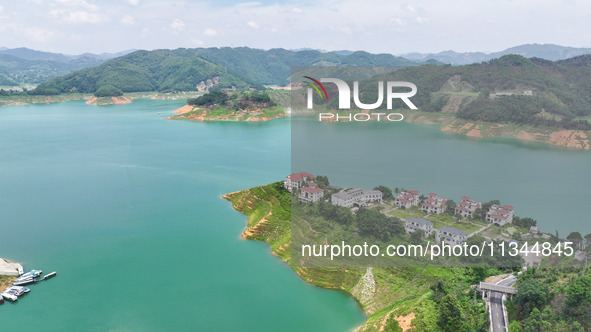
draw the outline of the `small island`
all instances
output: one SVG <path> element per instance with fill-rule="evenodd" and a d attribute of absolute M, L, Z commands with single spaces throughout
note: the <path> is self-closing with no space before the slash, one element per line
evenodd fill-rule
<path fill-rule="evenodd" d="M 216 90 L 205 94 L 199 97 L 193 98 L 189 98 L 186 105 L 174 111 L 178 115 L 166 118 L 169 119 L 182 119 L 204 121 L 267 121 L 287 116 L 285 109 L 272 99 L 266 91 L 251 91 L 229 92 Z"/>

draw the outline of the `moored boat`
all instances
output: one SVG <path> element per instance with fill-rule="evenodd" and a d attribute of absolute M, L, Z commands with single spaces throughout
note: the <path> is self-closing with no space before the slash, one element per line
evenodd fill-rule
<path fill-rule="evenodd" d="M 55 270 L 54 272 L 49 273 L 42 277 L 41 280 L 45 280 L 50 278 L 56 275 L 56 274 Z"/>
<path fill-rule="evenodd" d="M 40 279 L 34 278 L 29 278 L 27 279 L 14 281 L 13 284 L 15 286 L 22 286 L 34 283 L 40 281 Z"/>
<path fill-rule="evenodd" d="M 21 275 L 17 278 L 17 282 L 18 281 L 30 278 L 35 278 L 41 275 L 42 274 L 42 270 L 32 270 L 28 272 Z"/>
<path fill-rule="evenodd" d="M 29 293 L 30 291 L 31 290 L 27 287 L 19 286 L 9 286 L 5 291 L 5 292 L 9 292 L 13 290 L 17 292 L 16 296 L 20 296 L 26 293 Z"/>
<path fill-rule="evenodd" d="M 18 300 L 18 297 L 15 295 L 11 293 L 7 292 L 4 292 L 0 295 L 5 299 L 14 302 Z"/>

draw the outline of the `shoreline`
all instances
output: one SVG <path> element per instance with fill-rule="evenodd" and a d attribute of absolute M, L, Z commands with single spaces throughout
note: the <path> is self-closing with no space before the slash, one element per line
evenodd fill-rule
<path fill-rule="evenodd" d="M 407 121 L 411 123 L 434 125 L 440 126 L 440 130 L 446 132 L 451 132 L 478 139 L 483 138 L 490 138 L 501 137 L 514 138 L 526 142 L 536 142 L 548 144 L 553 146 L 579 150 L 591 150 L 591 132 L 580 130 L 572 130 L 560 128 L 540 127 L 533 127 L 514 124 L 491 123 L 485 122 L 476 122 L 454 118 L 442 114 L 434 113 L 421 113 L 414 116 L 409 117 Z"/>
<path fill-rule="evenodd" d="M 420 112 L 403 112 L 406 121 L 410 123 L 433 125 L 439 125 L 441 131 L 454 133 L 473 138 L 490 138 L 501 137 L 514 138 L 521 141 L 545 143 L 551 146 L 566 148 L 572 150 L 591 150 L 591 131 L 575 130 L 546 127 L 533 127 L 514 124 L 507 124 L 469 121 L 455 118 L 449 113 L 434 112 L 430 113 Z M 113 105 L 130 103 L 135 99 L 146 98 L 168 100 L 176 100 L 201 95 L 197 92 L 162 93 L 156 92 L 132 92 L 119 97 L 96 97 L 92 94 L 80 93 L 72 93 L 48 96 L 40 95 L 29 95 L 0 97 L 0 106 L 19 106 L 31 104 L 54 103 L 82 100 L 89 105 Z M 289 109 L 283 108 L 283 112 L 273 111 L 266 115 L 264 111 L 245 112 L 235 111 L 220 112 L 203 110 L 198 112 L 201 108 L 185 105 L 171 112 L 175 114 L 163 119 L 170 120 L 218 121 L 231 122 L 264 122 L 292 115 Z M 295 112 L 299 114 L 303 112 Z"/>
<path fill-rule="evenodd" d="M 248 112 L 246 111 L 222 110 L 207 110 L 190 105 L 185 105 L 171 112 L 175 115 L 164 118 L 166 120 L 181 120 L 204 121 L 239 122 L 265 122 L 288 116 L 287 111 L 281 107 L 284 111 L 280 112 L 278 110 L 268 109 Z"/>
<path fill-rule="evenodd" d="M 172 100 L 185 99 L 199 95 L 199 92 L 158 93 L 160 92 L 152 91 L 154 92 L 135 92 L 127 93 L 119 97 L 102 97 L 98 98 L 90 93 L 70 93 L 55 95 L 27 95 L 5 96 L 0 97 L 0 106 L 20 106 L 32 104 L 39 104 L 56 103 L 80 100 L 84 100 L 88 104 L 103 100 L 104 104 L 102 103 L 97 105 L 116 104 L 123 104 L 132 102 L 135 99 L 148 98 L 156 100 Z"/>
<path fill-rule="evenodd" d="M 20 267 L 22 270 L 22 265 L 2 258 L 0 258 L 0 293 L 7 287 L 12 286 L 12 282 L 13 282 L 19 277 L 18 270 Z"/>
<path fill-rule="evenodd" d="M 351 331 L 382 331 L 388 319 L 396 319 L 405 332 L 412 327 L 411 322 L 415 315 L 402 303 L 393 303 L 377 294 L 372 295 L 368 298 L 364 291 L 366 287 L 364 280 L 368 273 L 373 280 L 372 268 L 359 267 L 341 268 L 328 268 L 299 266 L 295 267 L 291 265 L 291 223 L 281 219 L 281 199 L 273 194 L 271 187 L 278 183 L 255 187 L 222 195 L 220 198 L 227 200 L 232 204 L 233 209 L 245 215 L 247 219 L 245 228 L 241 233 L 241 239 L 267 243 L 272 254 L 286 263 L 307 285 L 343 293 L 355 300 L 365 319 Z M 271 201 L 266 201 L 265 195 L 269 195 Z M 374 282 L 383 282 L 378 277 Z M 280 210 L 274 214 L 275 209 Z M 399 315 L 394 315 L 395 311 Z"/>

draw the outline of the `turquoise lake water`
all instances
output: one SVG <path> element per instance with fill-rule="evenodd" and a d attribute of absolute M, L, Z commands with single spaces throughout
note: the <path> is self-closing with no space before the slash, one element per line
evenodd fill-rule
<path fill-rule="evenodd" d="M 290 268 L 271 254 L 267 244 L 239 239 L 247 219 L 219 197 L 223 194 L 281 180 L 290 172 L 291 138 L 290 118 L 263 123 L 226 123 L 161 120 L 184 102 L 144 100 L 117 106 L 92 106 L 77 102 L 0 108 L 0 256 L 23 263 L 27 269 L 58 270 L 58 277 L 32 287 L 32 291 L 17 303 L 0 304 L 1 330 L 97 331 L 347 331 L 363 323 L 364 317 L 353 299 L 343 294 L 306 285 Z M 515 206 L 517 215 L 537 218 L 542 231 L 559 230 L 562 237 L 570 231 L 591 232 L 591 226 L 585 208 L 591 193 L 591 152 L 562 149 L 510 139 L 472 139 L 456 134 L 441 132 L 437 126 L 399 123 L 395 127 L 374 123 L 361 132 L 350 124 L 336 125 L 312 122 L 301 128 L 294 146 L 294 169 L 329 175 L 333 184 L 368 188 L 381 184 L 433 192 L 457 200 L 465 194 L 483 202 L 494 198 Z M 379 162 L 373 162 L 376 148 L 383 152 Z M 317 149 L 300 150 L 320 142 Z"/>
<path fill-rule="evenodd" d="M 46 282 L 30 286 L 32 291 L 17 302 L 0 304 L 1 331 L 216 331 L 347 331 L 362 323 L 365 318 L 354 300 L 344 294 L 308 286 L 288 266 L 272 255 L 266 244 L 239 239 L 246 220 L 245 216 L 233 210 L 230 203 L 220 198 L 223 194 L 283 179 L 290 170 L 290 120 L 285 119 L 264 123 L 206 123 L 187 121 L 163 121 L 163 117 L 182 105 L 182 101 L 135 100 L 130 105 L 92 106 L 77 102 L 0 108 L 0 257 L 20 262 L 28 269 L 41 268 L 46 272 L 57 270 L 58 276 Z"/>

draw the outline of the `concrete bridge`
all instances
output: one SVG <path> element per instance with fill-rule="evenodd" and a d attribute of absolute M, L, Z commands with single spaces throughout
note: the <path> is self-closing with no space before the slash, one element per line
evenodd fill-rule
<path fill-rule="evenodd" d="M 513 295 L 517 293 L 517 289 L 511 286 L 507 286 L 482 282 L 480 282 L 478 289 L 482 292 L 496 292 Z"/>

